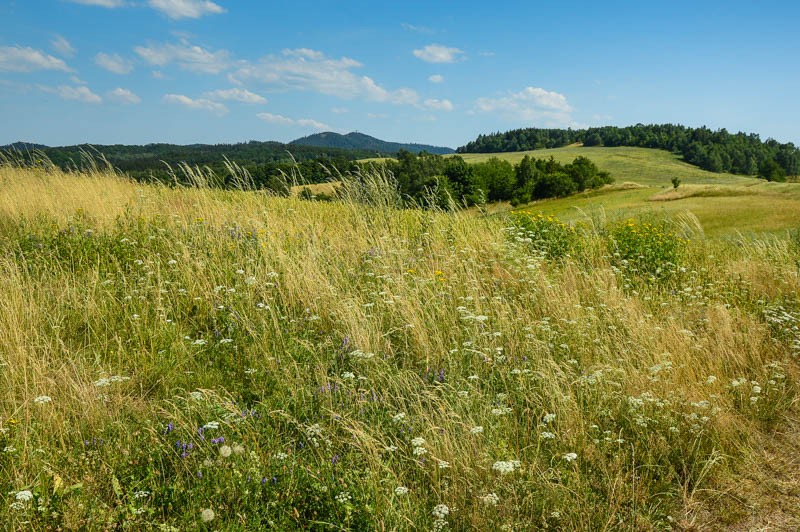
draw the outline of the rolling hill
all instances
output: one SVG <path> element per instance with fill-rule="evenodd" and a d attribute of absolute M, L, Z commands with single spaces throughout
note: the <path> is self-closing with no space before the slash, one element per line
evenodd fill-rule
<path fill-rule="evenodd" d="M 441 147 L 422 144 L 389 142 L 362 133 L 352 132 L 345 135 L 332 132 L 324 132 L 296 139 L 288 144 L 295 145 L 362 150 L 372 151 L 381 154 L 393 154 L 401 150 L 406 150 L 413 153 L 426 152 L 440 155 L 454 153 L 455 150 L 448 147 Z"/>

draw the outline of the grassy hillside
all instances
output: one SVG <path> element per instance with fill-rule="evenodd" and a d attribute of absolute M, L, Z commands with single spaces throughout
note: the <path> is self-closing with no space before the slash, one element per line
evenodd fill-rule
<path fill-rule="evenodd" d="M 750 178 L 728 174 L 712 173 L 681 161 L 679 156 L 666 151 L 644 148 L 616 147 L 610 148 L 573 146 L 569 147 L 520 152 L 489 154 L 459 154 L 468 162 L 481 162 L 495 156 L 516 165 L 526 154 L 536 158 L 547 158 L 551 156 L 563 164 L 571 162 L 578 156 L 583 156 L 592 160 L 600 169 L 610 172 L 619 183 L 629 181 L 648 186 L 670 186 L 670 180 L 677 175 L 685 183 L 705 184 L 732 183 L 747 183 Z"/>
<path fill-rule="evenodd" d="M 0 521 L 9 529 L 300 529 L 405 530 L 741 528 L 800 527 L 797 402 L 800 347 L 800 239 L 774 238 L 709 240 L 685 224 L 601 223 L 571 227 L 551 218 L 393 209 L 394 196 L 377 178 L 351 202 L 319 203 L 256 193 L 138 185 L 116 176 L 0 167 Z"/>
<path fill-rule="evenodd" d="M 683 162 L 679 156 L 662 150 L 623 147 L 617 148 L 570 146 L 563 148 L 496 154 L 458 154 L 470 163 L 479 163 L 495 157 L 517 164 L 526 154 L 538 158 L 554 157 L 559 163 L 566 164 L 581 156 L 589 158 L 602 170 L 609 171 L 616 180 L 615 185 L 565 198 L 544 200 L 521 206 L 518 211 L 554 215 L 566 222 L 606 220 L 614 221 L 630 217 L 659 218 L 691 218 L 693 223 L 709 237 L 730 237 L 742 233 L 779 232 L 800 227 L 800 183 L 771 183 L 756 178 L 709 172 Z M 491 205 L 487 209 L 494 213 L 510 211 L 509 205 Z M 671 181 L 673 177 L 679 177 L 681 184 L 678 191 L 674 191 Z"/>
<path fill-rule="evenodd" d="M 589 157 L 600 169 L 609 171 L 616 180 L 615 186 L 566 198 L 546 200 L 523 206 L 520 210 L 550 214 L 568 222 L 600 218 L 615 220 L 633 216 L 668 218 L 688 215 L 694 219 L 708 236 L 731 236 L 741 232 L 773 232 L 800 227 L 800 183 L 769 183 L 759 179 L 728 174 L 708 172 L 683 162 L 678 156 L 665 151 L 641 148 L 573 147 L 498 154 L 462 154 L 467 162 L 483 162 L 493 155 L 515 164 L 527 155 L 539 158 L 553 156 L 558 162 L 567 163 L 579 156 Z M 678 191 L 673 191 L 671 181 L 674 176 L 682 180 Z"/>

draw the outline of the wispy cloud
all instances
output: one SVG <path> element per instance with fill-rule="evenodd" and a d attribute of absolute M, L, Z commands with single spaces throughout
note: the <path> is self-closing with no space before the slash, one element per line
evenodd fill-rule
<path fill-rule="evenodd" d="M 59 55 L 70 58 L 74 56 L 76 52 L 76 50 L 73 46 L 67 39 L 60 35 L 55 35 L 51 42 L 52 47 Z"/>
<path fill-rule="evenodd" d="M 73 3 L 87 5 L 103 7 L 108 8 L 117 8 L 126 5 L 126 2 L 123 0 L 67 0 Z"/>
<path fill-rule="evenodd" d="M 141 102 L 141 98 L 131 91 L 127 89 L 123 88 L 117 88 L 107 93 L 108 99 L 115 102 L 123 104 L 137 104 Z"/>
<path fill-rule="evenodd" d="M 207 15 L 224 13 L 226 10 L 218 4 L 209 0 L 147 0 L 146 5 L 151 8 L 164 14 L 171 19 L 194 18 L 199 18 Z M 67 1 L 78 4 L 108 8 L 132 7 L 144 5 L 143 3 L 127 0 L 67 0 Z"/>
<path fill-rule="evenodd" d="M 80 102 L 94 104 L 98 104 L 102 102 L 102 98 L 93 92 L 86 86 L 78 86 L 76 87 L 64 85 L 60 85 L 56 87 L 40 86 L 41 91 L 55 94 L 65 100 L 79 101 Z"/>
<path fill-rule="evenodd" d="M 401 27 L 406 30 L 411 32 L 423 34 L 432 34 L 436 33 L 436 30 L 425 26 L 409 24 L 410 23 L 401 23 Z"/>
<path fill-rule="evenodd" d="M 444 46 L 439 44 L 430 44 L 421 49 L 417 49 L 413 50 L 413 55 L 424 61 L 432 63 L 452 63 L 458 61 L 463 56 L 464 52 L 457 48 Z"/>
<path fill-rule="evenodd" d="M 207 0 L 148 0 L 148 5 L 173 19 L 190 18 L 199 18 L 206 15 L 224 13 L 225 9 L 214 2 Z"/>
<path fill-rule="evenodd" d="M 283 51 L 281 55 L 269 55 L 254 63 L 243 63 L 228 76 L 233 83 L 255 82 L 277 90 L 292 90 L 311 91 L 347 99 L 362 98 L 372 101 L 400 104 L 416 104 L 420 98 L 414 90 L 407 88 L 392 90 L 384 88 L 368 76 L 355 74 L 354 70 L 363 66 L 359 61 L 345 57 L 338 59 L 329 58 L 319 51 L 302 48 Z"/>
<path fill-rule="evenodd" d="M 204 93 L 203 97 L 214 100 L 226 100 L 235 101 L 252 104 L 262 104 L 267 103 L 267 99 L 262 96 L 245 89 L 235 88 L 230 88 L 232 89 L 217 90 Z"/>
<path fill-rule="evenodd" d="M 542 121 L 548 125 L 559 126 L 569 125 L 573 122 L 571 116 L 572 108 L 564 95 L 553 91 L 548 91 L 542 88 L 529 86 L 518 92 L 495 98 L 484 97 L 476 99 L 474 112 L 487 113 L 495 113 L 506 119 L 529 121 Z"/>
<path fill-rule="evenodd" d="M 331 130 L 332 128 L 327 124 L 308 118 L 294 119 L 282 115 L 263 112 L 256 114 L 257 118 L 270 123 L 289 126 L 298 126 L 315 129 L 316 130 Z"/>
<path fill-rule="evenodd" d="M 435 74 L 430 76 L 429 75 L 428 80 L 432 83 L 437 83 L 435 84 L 441 83 L 444 81 L 444 77 L 439 74 Z"/>
<path fill-rule="evenodd" d="M 200 46 L 191 44 L 186 39 L 182 39 L 177 43 L 166 43 L 135 47 L 134 51 L 150 65 L 161 67 L 174 63 L 184 70 L 200 73 L 217 74 L 231 67 L 232 62 L 230 53 L 226 50 L 211 51 Z"/>
<path fill-rule="evenodd" d="M 40 70 L 56 70 L 68 72 L 71 70 L 64 61 L 40 51 L 29 47 L 15 46 L 0 46 L 0 71 L 29 72 Z"/>
<path fill-rule="evenodd" d="M 423 102 L 423 106 L 427 109 L 432 110 L 446 111 L 448 112 L 454 109 L 453 103 L 446 99 L 427 99 Z"/>
<path fill-rule="evenodd" d="M 163 97 L 163 101 L 173 104 L 177 104 L 191 109 L 208 111 L 219 116 L 223 116 L 228 113 L 228 108 L 223 104 L 205 98 L 193 99 L 187 96 L 179 94 L 167 94 Z"/>
<path fill-rule="evenodd" d="M 112 54 L 108 54 L 101 52 L 96 55 L 94 59 L 95 64 L 96 64 L 102 68 L 111 72 L 122 75 L 130 73 L 133 69 L 133 64 L 116 53 Z"/>
<path fill-rule="evenodd" d="M 349 112 L 349 109 L 342 107 L 334 107 L 330 109 L 331 112 L 335 114 L 344 114 Z"/>

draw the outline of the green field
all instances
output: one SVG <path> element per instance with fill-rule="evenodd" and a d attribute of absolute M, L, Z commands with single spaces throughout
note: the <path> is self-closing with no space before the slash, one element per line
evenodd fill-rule
<path fill-rule="evenodd" d="M 788 227 L 797 216 L 797 185 L 771 185 L 741 178 L 728 184 L 690 184 L 675 190 L 621 184 L 586 196 L 528 205 L 573 217 L 578 204 L 595 214 L 594 223 L 568 225 L 553 217 L 472 210 L 446 212 L 399 208 L 396 190 L 381 176 L 343 182 L 344 200 L 329 203 L 271 196 L 262 191 L 145 185 L 106 171 L 75 173 L 0 165 L 0 522 L 6 530 L 537 530 L 786 529 L 800 527 L 799 411 L 800 383 L 800 236 L 766 235 L 719 239 L 681 230 L 693 222 L 683 206 L 705 221 L 707 233 L 734 235 L 743 228 Z M 643 205 L 676 223 L 616 222 L 602 211 L 627 216 Z"/>
<path fill-rule="evenodd" d="M 516 210 L 554 215 L 565 221 L 572 222 L 583 220 L 616 220 L 630 217 L 695 218 L 703 233 L 708 236 L 728 237 L 743 233 L 774 233 L 800 226 L 800 183 L 770 183 L 757 178 L 705 171 L 682 161 L 679 156 L 662 150 L 624 147 L 615 148 L 570 146 L 563 148 L 507 153 L 481 154 L 460 154 L 468 163 L 479 163 L 494 157 L 516 164 L 526 155 L 538 158 L 554 157 L 559 163 L 566 164 L 581 156 L 589 158 L 602 170 L 608 171 L 615 179 L 615 185 L 565 198 L 543 200 L 522 206 Z M 507 205 L 494 205 L 486 208 L 492 213 L 505 212 L 511 208 Z M 678 191 L 672 191 L 672 177 L 679 177 L 681 184 Z"/>

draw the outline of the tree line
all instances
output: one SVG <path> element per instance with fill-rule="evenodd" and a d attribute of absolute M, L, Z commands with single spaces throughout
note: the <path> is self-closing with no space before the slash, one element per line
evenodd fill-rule
<path fill-rule="evenodd" d="M 418 205 L 448 208 L 455 206 L 467 206 L 489 202 L 508 201 L 515 205 L 539 199 L 565 196 L 614 182 L 608 172 L 600 171 L 592 161 L 584 157 L 578 157 L 570 164 L 562 165 L 551 157 L 547 159 L 537 159 L 526 155 L 516 166 L 495 156 L 482 163 L 469 164 L 460 156 L 444 157 L 427 153 L 414 154 L 407 151 L 400 151 L 397 158 L 383 163 L 395 178 L 399 192 L 410 202 Z"/>
<path fill-rule="evenodd" d="M 526 128 L 484 135 L 458 149 L 457 153 L 491 153 L 530 150 L 561 147 L 580 142 L 585 146 L 623 146 L 661 149 L 680 154 L 685 161 L 708 171 L 758 176 L 771 181 L 785 181 L 787 176 L 800 176 L 800 150 L 792 143 L 780 143 L 773 139 L 762 141 L 758 134 L 730 133 L 725 129 L 713 130 L 706 127 L 694 128 L 672 124 L 650 125 L 638 124 L 634 126 L 622 127 L 609 126 L 584 129 L 552 129 Z"/>

